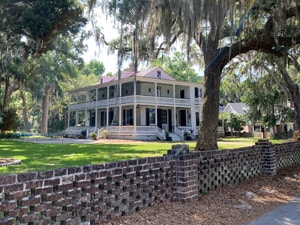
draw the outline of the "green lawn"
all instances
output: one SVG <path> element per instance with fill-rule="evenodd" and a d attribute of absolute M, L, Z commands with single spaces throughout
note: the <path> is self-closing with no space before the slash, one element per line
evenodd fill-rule
<path fill-rule="evenodd" d="M 102 163 L 140 158 L 149 157 L 161 156 L 168 151 L 175 142 L 151 142 L 127 144 L 43 144 L 6 140 L 0 139 L 0 158 L 14 158 L 22 161 L 21 165 L 6 166 L 0 167 L 0 175 L 47 170 L 58 168 L 65 168 L 73 166 L 78 166 L 90 164 L 98 164 Z M 256 140 L 249 138 L 245 139 L 239 138 L 237 139 L 220 139 L 219 146 L 220 149 L 230 149 L 240 147 L 250 146 L 254 144 Z M 194 149 L 196 143 L 194 142 L 188 142 L 190 149 Z"/>

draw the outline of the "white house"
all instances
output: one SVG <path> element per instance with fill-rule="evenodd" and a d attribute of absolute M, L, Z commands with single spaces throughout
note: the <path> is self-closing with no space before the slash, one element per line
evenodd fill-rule
<path fill-rule="evenodd" d="M 154 67 L 139 72 L 135 74 L 133 71 L 126 71 L 121 73 L 121 80 L 114 77 L 101 77 L 99 82 L 94 85 L 77 89 L 70 91 L 70 100 L 68 110 L 68 127 L 65 132 L 69 136 L 79 135 L 82 131 L 87 130 L 88 132 L 105 129 L 108 133 L 108 138 L 117 138 L 139 140 L 150 140 L 165 139 L 167 133 L 175 140 L 182 140 L 187 133 L 194 139 L 198 132 L 200 118 L 201 106 L 202 84 L 196 83 L 177 81 L 160 67 Z"/>

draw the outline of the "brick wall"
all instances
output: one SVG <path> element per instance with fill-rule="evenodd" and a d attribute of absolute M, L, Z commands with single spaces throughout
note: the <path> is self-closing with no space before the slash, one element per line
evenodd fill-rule
<path fill-rule="evenodd" d="M 123 215 L 129 211 L 138 211 L 153 204 L 154 201 L 163 201 L 173 196 L 174 168 L 175 162 L 172 156 L 166 156 L 164 157 L 151 158 L 96 165 L 92 165 L 32 173 L 4 176 L 0 177 L 0 193 L 2 193 L 2 198 L 0 204 L 0 224 L 72 224 L 77 225 L 82 223 L 91 224 L 95 221 L 107 219 Z"/>
<path fill-rule="evenodd" d="M 130 211 L 137 211 L 150 206 L 155 202 L 159 202 L 167 200 L 191 201 L 198 198 L 200 193 L 206 193 L 219 187 L 229 184 L 236 184 L 251 177 L 266 173 L 271 175 L 276 173 L 277 169 L 300 163 L 300 142 L 277 145 L 272 145 L 267 141 L 261 141 L 252 147 L 233 150 L 211 151 L 191 153 L 186 150 L 180 154 L 176 150 L 174 155 L 95 165 L 91 165 L 31 173 L 4 176 L 0 176 L 0 224 L 26 224 L 30 225 L 39 224 L 57 224 L 61 225 L 68 224 L 89 224 L 123 215 Z"/>
<path fill-rule="evenodd" d="M 286 143 L 278 145 L 274 145 L 275 152 L 276 158 L 277 169 L 283 168 L 291 166 L 298 165 L 300 162 L 300 142 L 293 142 L 289 143 Z"/>

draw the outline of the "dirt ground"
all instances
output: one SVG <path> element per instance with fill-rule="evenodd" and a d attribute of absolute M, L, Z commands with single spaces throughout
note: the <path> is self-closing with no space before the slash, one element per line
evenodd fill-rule
<path fill-rule="evenodd" d="M 157 203 L 150 207 L 138 212 L 132 212 L 122 217 L 98 223 L 102 225 L 243 225 L 261 216 L 274 208 L 286 203 L 296 196 L 300 194 L 300 166 L 294 166 L 278 171 L 277 175 L 273 176 L 264 175 L 250 179 L 239 184 L 220 188 L 213 192 L 211 192 L 206 195 L 201 195 L 198 200 L 189 203 L 169 202 Z"/>

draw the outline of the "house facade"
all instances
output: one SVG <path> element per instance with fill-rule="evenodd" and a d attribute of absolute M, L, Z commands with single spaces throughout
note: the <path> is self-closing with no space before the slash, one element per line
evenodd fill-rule
<path fill-rule="evenodd" d="M 167 133 L 174 140 L 183 140 L 186 135 L 194 139 L 198 132 L 201 108 L 202 84 L 177 81 L 160 67 L 153 67 L 135 74 L 133 71 L 126 71 L 121 73 L 121 78 L 109 77 L 101 77 L 100 82 L 94 85 L 77 89 L 70 91 L 70 98 L 68 110 L 68 126 L 66 130 L 66 136 L 74 136 L 82 134 L 82 131 L 87 131 L 87 136 L 91 131 L 96 131 L 100 135 L 101 131 L 106 130 L 108 138 L 117 138 L 137 140 L 165 140 Z"/>
<path fill-rule="evenodd" d="M 292 135 L 293 127 L 293 123 L 287 122 L 282 122 L 279 118 L 278 120 L 277 118 L 276 123 L 273 127 L 265 127 L 261 122 L 257 121 L 254 123 L 250 121 L 248 121 L 246 126 L 243 127 L 242 133 L 247 133 L 251 134 L 255 137 L 260 138 L 269 138 L 274 137 L 283 138 L 287 138 Z M 228 103 L 225 108 L 224 111 L 226 113 L 233 113 L 239 115 L 245 115 L 247 114 L 249 110 L 249 106 L 244 103 Z"/>

